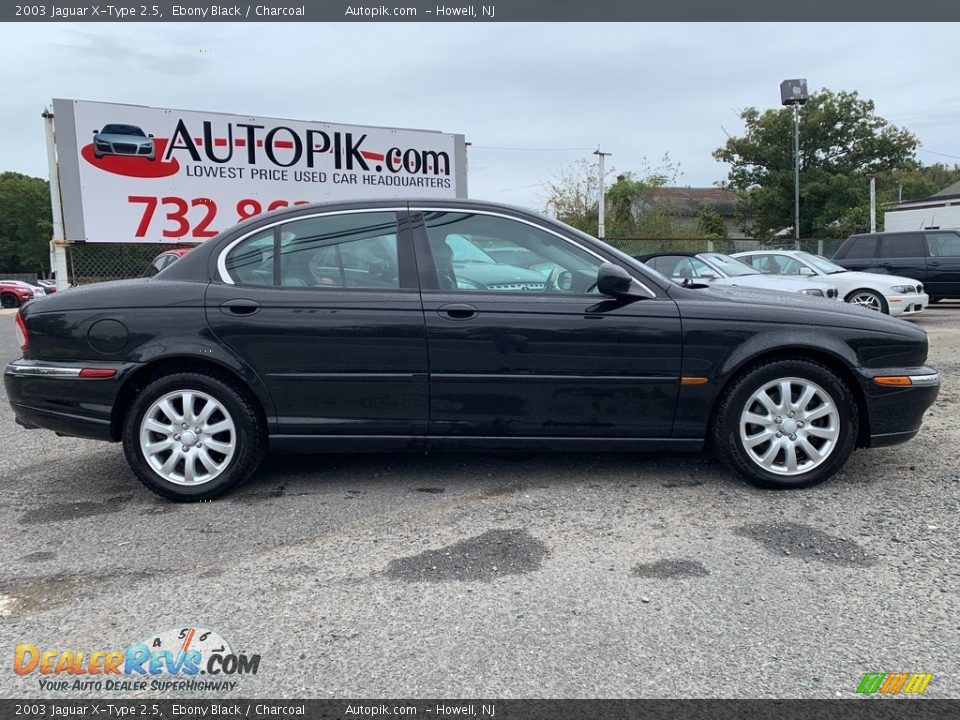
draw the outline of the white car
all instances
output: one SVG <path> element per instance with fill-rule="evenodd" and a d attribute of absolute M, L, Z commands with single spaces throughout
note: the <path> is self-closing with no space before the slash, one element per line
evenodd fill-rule
<path fill-rule="evenodd" d="M 737 253 L 733 255 L 759 271 L 780 277 L 801 277 L 828 283 L 838 288 L 842 299 L 849 303 L 859 305 L 895 316 L 911 315 L 923 311 L 929 303 L 929 298 L 920 283 L 914 279 L 883 274 L 850 271 L 822 257 L 802 251 L 767 250 Z"/>
<path fill-rule="evenodd" d="M 772 277 L 758 271 L 742 262 L 724 254 L 712 252 L 697 253 L 673 252 L 663 252 L 634 257 L 679 284 L 697 283 L 711 285 L 730 285 L 785 292 L 795 292 L 823 298 L 838 298 L 838 290 L 807 278 L 794 278 Z"/>

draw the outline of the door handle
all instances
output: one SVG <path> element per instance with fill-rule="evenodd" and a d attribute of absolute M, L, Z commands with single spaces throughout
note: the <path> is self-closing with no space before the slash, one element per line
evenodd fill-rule
<path fill-rule="evenodd" d="M 220 306 L 220 310 L 226 314 L 237 316 L 247 316 L 258 312 L 260 308 L 260 304 L 255 301 L 247 299 L 234 299 L 223 302 Z"/>
<path fill-rule="evenodd" d="M 441 318 L 453 320 L 469 320 L 478 316 L 479 312 L 477 308 L 468 304 L 457 303 L 455 304 L 448 304 L 438 308 L 437 313 Z"/>
<path fill-rule="evenodd" d="M 939 261 L 933 261 L 929 262 L 929 264 L 931 267 L 939 267 L 941 264 L 941 262 Z"/>

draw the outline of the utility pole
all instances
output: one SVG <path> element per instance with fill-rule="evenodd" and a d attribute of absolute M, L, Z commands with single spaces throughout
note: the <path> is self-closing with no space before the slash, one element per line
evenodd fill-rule
<path fill-rule="evenodd" d="M 876 233 L 876 177 L 872 174 L 870 177 L 870 233 Z"/>
<path fill-rule="evenodd" d="M 613 154 L 607 153 L 601 151 L 599 147 L 593 154 L 598 155 L 599 185 L 598 222 L 598 237 L 603 240 L 605 236 L 605 157 Z"/>

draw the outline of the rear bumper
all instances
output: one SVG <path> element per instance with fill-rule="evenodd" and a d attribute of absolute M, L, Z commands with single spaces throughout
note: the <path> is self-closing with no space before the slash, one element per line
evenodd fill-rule
<path fill-rule="evenodd" d="M 17 421 L 23 427 L 48 429 L 63 435 L 112 441 L 118 439 L 118 428 L 113 427 L 113 409 L 124 381 L 139 365 L 128 363 L 54 362 L 33 361 L 20 359 L 6 366 L 3 379 L 6 392 Z M 91 367 L 116 370 L 116 375 L 109 378 L 79 378 L 79 370 Z"/>
<path fill-rule="evenodd" d="M 906 368 L 860 369 L 861 388 L 865 397 L 869 431 L 868 436 L 861 439 L 861 446 L 874 447 L 894 445 L 908 441 L 917 434 L 921 426 L 924 412 L 933 404 L 939 392 L 940 381 L 938 372 L 927 366 Z M 911 384 L 902 386 L 878 385 L 873 379 L 882 376 L 905 376 L 911 378 Z"/>

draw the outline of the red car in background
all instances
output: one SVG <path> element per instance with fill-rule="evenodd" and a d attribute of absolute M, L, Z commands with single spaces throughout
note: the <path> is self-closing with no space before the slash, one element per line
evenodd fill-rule
<path fill-rule="evenodd" d="M 180 248 L 173 248 L 160 254 L 153 259 L 143 275 L 146 277 L 152 277 L 190 252 L 194 247 L 182 247 Z"/>
<path fill-rule="evenodd" d="M 46 295 L 45 291 L 41 288 L 22 281 L 0 280 L 0 307 L 7 308 L 13 308 L 18 307 L 27 301 L 37 297 L 42 298 Z"/>

